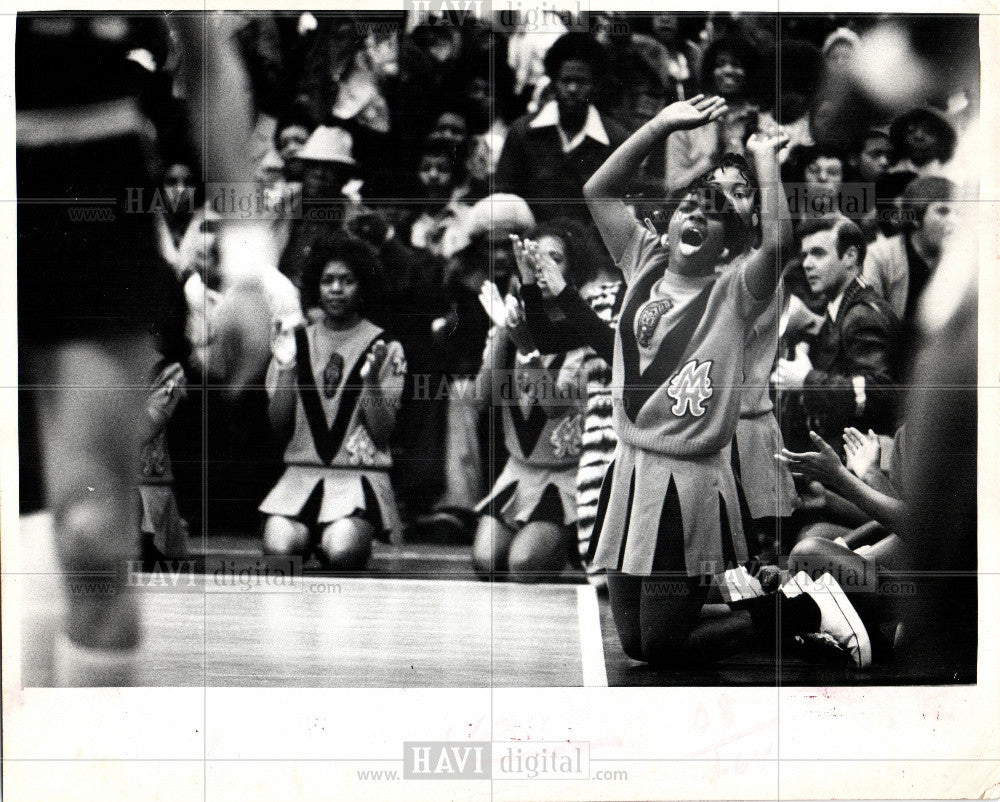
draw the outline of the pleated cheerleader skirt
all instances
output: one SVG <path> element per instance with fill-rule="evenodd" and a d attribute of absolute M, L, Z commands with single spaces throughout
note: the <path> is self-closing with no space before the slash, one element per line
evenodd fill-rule
<path fill-rule="evenodd" d="M 599 532 L 594 558 L 595 567 L 641 576 L 663 573 L 685 574 L 690 577 L 716 575 L 748 560 L 729 448 L 710 456 L 679 458 L 637 448 L 619 441 L 614 460 L 605 475 L 594 532 Z"/>
<path fill-rule="evenodd" d="M 322 484 L 317 521 L 303 521 L 309 525 L 323 525 L 353 515 L 359 515 L 370 520 L 393 542 L 402 542 L 403 525 L 388 474 L 384 471 L 333 468 L 305 465 L 289 465 L 280 479 L 258 508 L 264 515 L 277 515 L 297 519 L 318 485 Z"/>

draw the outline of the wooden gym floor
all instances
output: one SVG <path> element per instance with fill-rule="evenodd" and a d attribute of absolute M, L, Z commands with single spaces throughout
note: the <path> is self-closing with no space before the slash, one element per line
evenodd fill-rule
<path fill-rule="evenodd" d="M 975 683 L 975 657 L 944 656 L 939 664 L 916 669 L 894 664 L 878 665 L 865 673 L 812 664 L 793 656 L 745 653 L 698 670 L 657 670 L 628 659 L 621 651 L 606 599 L 574 573 L 555 576 L 535 585 L 479 582 L 472 574 L 467 547 L 435 544 L 376 545 L 370 569 L 356 576 L 332 576 L 309 570 L 285 583 L 243 590 L 238 580 L 218 580 L 218 567 L 226 565 L 228 576 L 258 576 L 262 558 L 257 539 L 242 537 L 212 538 L 195 554 L 196 570 L 176 580 L 159 574 L 137 574 L 135 579 L 143 606 L 146 635 L 139 666 L 139 684 L 149 686 L 328 687 L 503 687 L 864 685 Z M 32 634 L 56 619 L 60 583 L 56 572 L 33 570 L 30 575 L 4 577 L 21 583 L 27 604 L 22 645 L 25 685 L 48 685 L 42 646 Z M 41 515 L 22 520 L 21 537 L 35 543 L 48 524 Z M 50 553 L 39 556 L 37 548 L 26 556 L 26 566 L 52 565 Z"/>

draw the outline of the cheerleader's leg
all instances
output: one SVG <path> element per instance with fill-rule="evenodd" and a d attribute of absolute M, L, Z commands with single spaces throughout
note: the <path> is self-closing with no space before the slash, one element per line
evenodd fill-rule
<path fill-rule="evenodd" d="M 134 377 L 147 375 L 153 363 L 153 352 L 145 336 L 104 343 L 75 341 L 58 346 L 47 353 L 48 386 L 39 390 L 40 437 L 48 502 L 54 517 L 56 550 L 68 591 L 68 606 L 54 656 L 55 683 L 61 686 L 129 685 L 133 678 L 135 654 L 142 636 L 140 610 L 128 582 L 126 566 L 137 557 L 139 526 L 135 484 L 143 431 L 140 423 L 145 413 L 145 393 Z M 78 583 L 87 575 L 100 575 L 103 592 L 92 594 L 74 592 Z"/>
<path fill-rule="evenodd" d="M 883 597 L 878 593 L 879 583 L 879 568 L 876 563 L 857 554 L 848 547 L 827 539 L 811 538 L 799 542 L 791 551 L 788 561 L 788 569 L 793 576 L 803 570 L 814 580 L 826 573 L 830 574 L 839 584 L 867 625 L 881 623 L 889 619 L 889 613 Z"/>
<path fill-rule="evenodd" d="M 309 530 L 305 523 L 294 519 L 282 516 L 269 516 L 265 523 L 263 533 L 263 550 L 265 554 L 284 555 L 304 555 L 308 548 L 309 536 Z"/>
<path fill-rule="evenodd" d="M 640 622 L 640 612 L 643 581 L 644 577 L 631 575 L 609 570 L 607 575 L 609 599 L 613 618 L 623 650 L 627 656 L 635 660 L 646 661 L 645 653 L 643 649 Z"/>
<path fill-rule="evenodd" d="M 491 580 L 496 572 L 506 572 L 508 565 L 508 557 L 514 536 L 514 532 L 505 524 L 495 517 L 485 515 L 480 518 L 472 550 L 472 556 L 474 568 L 480 579 Z"/>
<path fill-rule="evenodd" d="M 372 549 L 372 541 L 377 529 L 372 522 L 356 516 L 349 516 L 328 524 L 323 530 L 317 552 L 323 562 L 335 570 L 359 571 L 365 568 L 370 558 Z"/>
<path fill-rule="evenodd" d="M 511 579 L 518 582 L 533 582 L 542 581 L 552 574 L 561 572 L 566 563 L 567 545 L 572 538 L 571 529 L 552 522 L 544 521 L 530 521 L 515 536 L 509 549 L 508 562 Z"/>

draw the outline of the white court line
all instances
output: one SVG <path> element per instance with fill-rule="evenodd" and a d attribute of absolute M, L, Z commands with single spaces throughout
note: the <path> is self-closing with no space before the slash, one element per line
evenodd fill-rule
<path fill-rule="evenodd" d="M 577 605 L 582 667 L 582 683 L 584 687 L 607 687 L 608 683 L 603 648 L 603 640 L 600 625 L 600 615 L 596 590 L 590 584 L 577 586 Z"/>

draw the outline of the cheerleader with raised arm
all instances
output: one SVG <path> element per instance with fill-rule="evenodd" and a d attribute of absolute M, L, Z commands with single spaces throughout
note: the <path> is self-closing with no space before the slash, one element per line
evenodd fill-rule
<path fill-rule="evenodd" d="M 588 205 L 609 251 L 621 269 L 627 286 L 615 343 L 613 371 L 614 421 L 620 444 L 602 489 L 597 527 L 600 533 L 594 563 L 608 569 L 611 609 L 625 653 L 636 659 L 656 664 L 689 664 L 716 659 L 751 646 L 755 639 L 774 646 L 776 621 L 782 620 L 784 633 L 814 632 L 829 625 L 831 595 L 802 588 L 768 596 L 744 568 L 748 558 L 729 453 L 740 413 L 747 344 L 756 321 L 770 303 L 780 276 L 780 252 L 792 237 L 780 181 L 777 155 L 784 137 L 757 132 L 747 142 L 762 189 L 762 245 L 728 270 L 726 266 L 751 250 L 752 231 L 739 214 L 739 171 L 723 164 L 708 171 L 685 191 L 677 207 L 658 224 L 639 225 L 620 198 L 645 157 L 672 132 L 705 126 L 726 114 L 723 98 L 699 96 L 670 106 L 630 137 L 584 186 Z M 705 615 L 708 592 L 714 582 L 730 605 Z M 783 598 L 782 617 L 777 616 L 777 603 Z"/>

